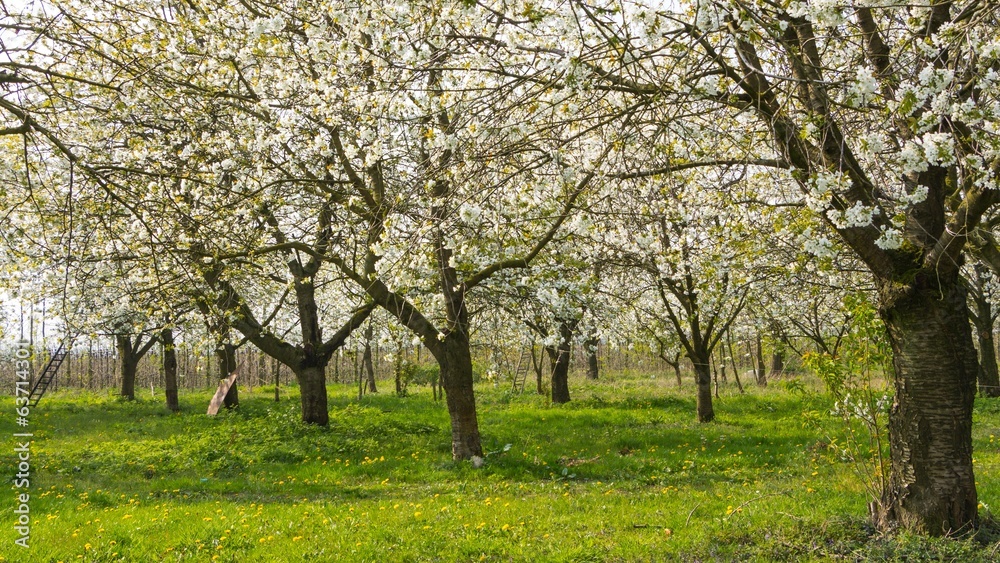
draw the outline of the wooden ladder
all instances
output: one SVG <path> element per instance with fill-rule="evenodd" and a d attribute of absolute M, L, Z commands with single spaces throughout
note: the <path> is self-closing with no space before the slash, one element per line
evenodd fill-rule
<path fill-rule="evenodd" d="M 31 407 L 36 407 L 57 373 L 61 365 L 68 354 L 72 344 L 73 338 L 68 338 L 63 341 L 52 355 L 39 377 L 32 386 L 28 399 Z"/>
<path fill-rule="evenodd" d="M 526 381 L 530 368 L 532 362 L 530 352 L 526 349 L 522 348 L 522 352 L 515 367 L 513 381 L 512 391 L 515 392 L 522 393 L 525 387 Z"/>

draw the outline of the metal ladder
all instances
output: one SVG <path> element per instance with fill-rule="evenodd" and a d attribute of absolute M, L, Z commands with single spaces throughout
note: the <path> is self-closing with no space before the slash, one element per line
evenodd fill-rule
<path fill-rule="evenodd" d="M 526 381 L 532 361 L 530 353 L 527 349 L 522 348 L 522 352 L 519 358 L 514 370 L 512 391 L 515 392 L 522 393 L 525 387 Z"/>
<path fill-rule="evenodd" d="M 68 338 L 63 341 L 52 355 L 39 377 L 32 386 L 28 399 L 31 407 L 36 407 L 57 373 L 61 365 L 68 354 L 72 344 L 73 338 Z"/>

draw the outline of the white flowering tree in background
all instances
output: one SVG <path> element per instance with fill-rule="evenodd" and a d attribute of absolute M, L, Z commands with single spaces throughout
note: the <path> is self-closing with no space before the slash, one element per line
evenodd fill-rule
<path fill-rule="evenodd" d="M 752 204 L 728 205 L 728 199 L 745 199 L 740 194 L 750 194 L 749 187 L 738 179 L 743 175 L 729 171 L 717 173 L 692 173 L 636 181 L 631 188 L 621 190 L 633 198 L 629 206 L 637 211 L 622 227 L 625 232 L 640 234 L 627 243 L 617 245 L 622 260 L 636 273 L 649 296 L 643 301 L 647 306 L 640 317 L 656 319 L 655 325 L 671 328 L 684 354 L 693 365 L 697 390 L 697 415 L 700 422 L 711 422 L 715 417 L 712 396 L 712 356 L 724 335 L 746 306 L 755 281 L 761 281 L 768 273 L 764 250 L 765 239 L 750 229 L 761 210 Z"/>
<path fill-rule="evenodd" d="M 982 262 L 966 266 L 963 271 L 969 292 L 969 315 L 976 333 L 979 355 L 978 389 L 984 396 L 995 397 L 1000 396 L 1000 370 L 998 370 L 994 333 L 997 319 L 1000 313 L 997 301 L 1000 296 L 1000 288 L 996 274 Z"/>

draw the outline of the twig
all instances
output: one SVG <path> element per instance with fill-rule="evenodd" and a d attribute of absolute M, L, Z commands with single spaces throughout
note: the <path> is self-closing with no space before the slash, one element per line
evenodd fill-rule
<path fill-rule="evenodd" d="M 735 514 L 739 512 L 746 506 L 752 503 L 767 497 L 777 496 L 784 493 L 770 493 L 766 494 L 763 494 L 748 500 L 738 506 L 724 519 L 728 519 L 730 515 Z"/>
<path fill-rule="evenodd" d="M 701 506 L 704 502 L 704 501 L 697 503 L 693 508 L 692 508 L 687 517 L 685 523 L 685 527 L 687 527 L 696 509 Z"/>

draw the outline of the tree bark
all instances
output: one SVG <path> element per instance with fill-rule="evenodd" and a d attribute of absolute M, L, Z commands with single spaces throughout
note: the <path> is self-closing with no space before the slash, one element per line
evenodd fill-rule
<path fill-rule="evenodd" d="M 272 367 L 275 389 L 274 398 L 275 402 L 280 402 L 280 364 L 277 359 L 273 359 L 273 363 Z"/>
<path fill-rule="evenodd" d="M 769 378 L 778 378 L 784 373 L 784 353 L 780 350 L 772 351 Z"/>
<path fill-rule="evenodd" d="M 403 367 L 401 354 L 397 354 L 397 359 L 394 372 L 395 378 L 395 390 L 397 397 L 404 397 L 404 391 L 402 383 L 402 371 Z M 436 391 L 435 393 L 435 401 L 436 399 Z"/>
<path fill-rule="evenodd" d="M 457 460 L 468 459 L 474 456 L 483 457 L 474 392 L 471 350 L 468 340 L 460 330 L 448 334 L 434 352 L 440 368 L 441 385 L 444 390 L 451 423 L 453 458 Z"/>
<path fill-rule="evenodd" d="M 544 358 L 536 356 L 534 343 L 532 343 L 531 352 L 532 364 L 532 368 L 536 376 L 536 393 L 539 395 L 545 395 L 545 392 L 543 384 L 543 374 Z"/>
<path fill-rule="evenodd" d="M 705 423 L 713 421 L 715 416 L 714 413 L 712 389 L 712 377 L 709 359 L 707 356 L 703 358 L 692 358 L 694 369 L 697 388 L 697 415 L 699 422 Z"/>
<path fill-rule="evenodd" d="M 992 275 L 987 269 L 978 265 L 975 269 L 975 277 L 970 282 L 969 288 L 972 305 L 969 315 L 976 330 L 979 347 L 979 361 L 978 382 L 979 392 L 985 396 L 990 397 L 1000 396 L 1000 370 L 998 370 L 995 344 L 993 333 L 995 316 L 989 295 L 984 293 L 984 287 Z"/>
<path fill-rule="evenodd" d="M 569 357 L 569 351 L 560 344 L 558 347 L 550 348 L 546 349 L 550 356 L 552 402 L 558 404 L 563 404 L 570 401 L 570 395 L 568 385 Z"/>
<path fill-rule="evenodd" d="M 551 377 L 551 386 L 552 402 L 558 404 L 568 403 L 570 399 L 568 383 L 568 376 L 572 351 L 572 339 L 578 320 L 568 321 L 563 320 L 559 322 L 558 328 L 560 339 L 555 347 L 547 346 L 545 349 L 550 359 Z"/>
<path fill-rule="evenodd" d="M 598 347 L 599 341 L 596 335 L 592 334 L 584 343 L 584 347 L 586 351 L 587 367 L 586 375 L 589 380 L 599 380 L 599 374 Z"/>
<path fill-rule="evenodd" d="M 218 366 L 218 375 L 220 380 L 228 378 L 237 369 L 236 348 L 233 344 L 223 341 L 218 341 L 215 350 Z M 224 407 L 228 409 L 236 408 L 239 404 L 238 383 L 234 381 L 223 400 Z M 228 327 L 225 331 L 225 336 L 220 336 L 220 338 L 228 338 Z"/>
<path fill-rule="evenodd" d="M 762 340 L 759 332 L 756 336 L 756 347 L 755 351 L 756 363 L 756 382 L 759 387 L 767 387 L 767 378 L 763 355 Z"/>
<path fill-rule="evenodd" d="M 172 329 L 166 328 L 161 331 L 160 339 L 163 350 L 162 362 L 164 374 L 166 404 L 169 409 L 174 412 L 180 412 L 178 393 L 178 376 L 177 371 L 178 365 Z"/>
<path fill-rule="evenodd" d="M 366 380 L 367 388 L 370 393 L 377 393 L 376 383 L 371 344 L 373 336 L 373 327 L 369 321 L 364 334 L 365 341 L 363 355 L 363 366 L 366 376 Z"/>
<path fill-rule="evenodd" d="M 998 368 L 994 336 L 992 330 L 987 330 L 977 329 L 980 355 L 980 368 L 978 374 L 978 387 L 981 394 L 987 397 L 1000 397 L 1000 370 Z"/>
<path fill-rule="evenodd" d="M 121 387 L 120 396 L 128 400 L 135 400 L 135 383 L 137 371 L 137 361 L 134 361 L 130 358 L 123 358 L 120 360 L 121 380 Z"/>
<path fill-rule="evenodd" d="M 874 515 L 877 523 L 884 528 L 898 525 L 907 530 L 935 535 L 945 535 L 968 530 L 977 524 L 977 496 L 972 463 L 972 412 L 978 368 L 967 314 L 966 291 L 953 273 L 949 278 L 921 271 L 915 281 L 903 290 L 890 288 L 888 283 L 881 289 L 880 310 L 892 349 L 895 372 L 895 395 L 889 418 L 891 468 L 888 484 Z"/>
<path fill-rule="evenodd" d="M 675 372 L 676 382 L 678 388 L 682 387 L 682 376 L 680 366 L 681 351 L 675 352 L 672 359 L 665 354 L 662 349 L 659 353 L 659 357 L 671 366 Z"/>
<path fill-rule="evenodd" d="M 121 389 L 120 396 L 128 400 L 135 400 L 135 383 L 138 365 L 141 360 L 156 342 L 154 337 L 142 344 L 142 334 L 136 335 L 134 342 L 130 335 L 117 334 L 115 339 L 119 357 L 121 378 Z"/>
<path fill-rule="evenodd" d="M 294 371 L 297 380 L 301 391 L 301 401 L 302 419 L 303 423 L 326 426 L 329 420 L 326 386 L 325 381 L 325 365 L 303 365 Z"/>

